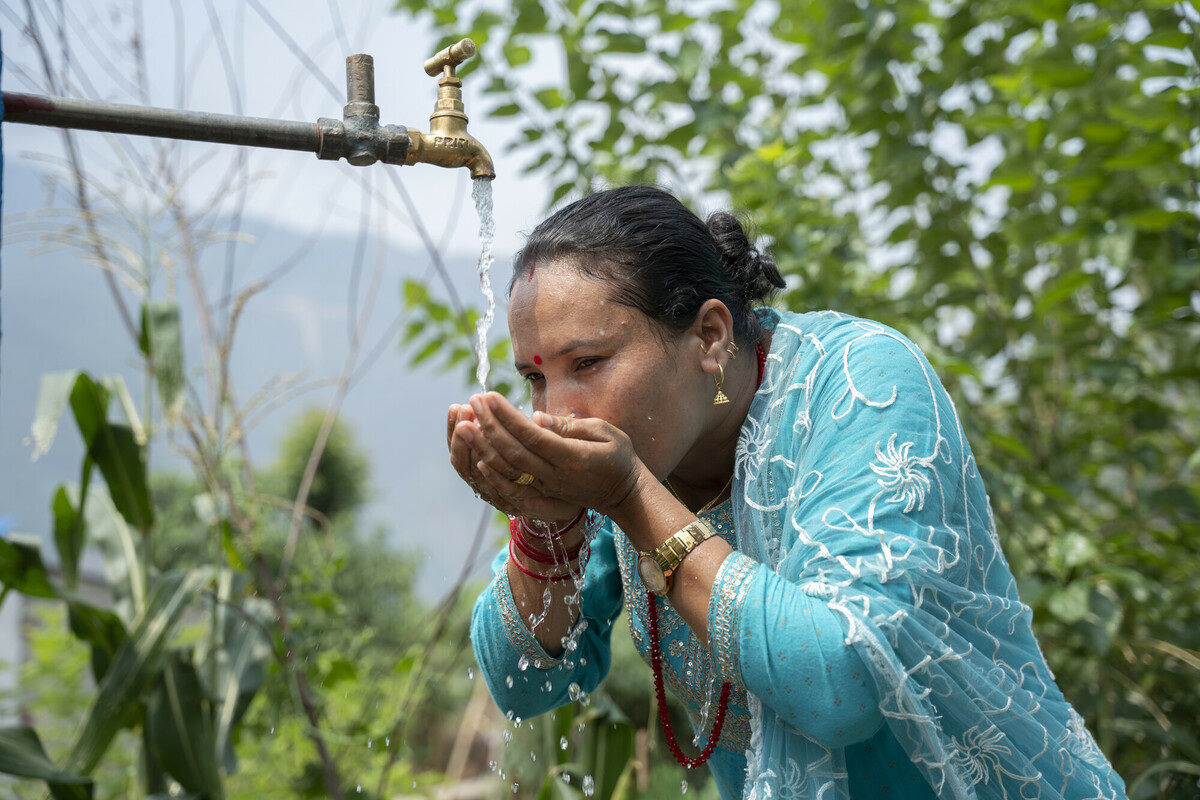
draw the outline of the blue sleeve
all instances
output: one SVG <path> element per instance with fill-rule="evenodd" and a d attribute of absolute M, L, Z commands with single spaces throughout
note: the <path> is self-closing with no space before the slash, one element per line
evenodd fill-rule
<path fill-rule="evenodd" d="M 722 564 L 711 594 L 709 620 L 713 662 L 723 679 L 738 684 L 775 711 L 782 720 L 827 747 L 843 747 L 870 738 L 883 722 L 877 698 L 869 685 L 869 674 L 856 650 L 845 643 L 844 626 L 821 598 L 810 596 L 804 588 L 777 575 L 767 566 L 735 551 Z"/>
<path fill-rule="evenodd" d="M 493 562 L 494 579 L 477 599 L 472 616 L 471 637 L 476 659 L 492 697 L 502 712 L 516 717 L 529 718 L 564 705 L 572 699 L 572 683 L 585 692 L 592 692 L 608 672 L 611 661 L 610 637 L 613 624 L 622 607 L 621 579 L 617 565 L 610 523 L 606 520 L 593 540 L 580 597 L 581 611 L 572 639 L 576 648 L 567 650 L 559 657 L 550 657 L 530 631 L 530 620 L 523 619 L 512 596 L 507 569 L 507 549 L 503 550 Z"/>

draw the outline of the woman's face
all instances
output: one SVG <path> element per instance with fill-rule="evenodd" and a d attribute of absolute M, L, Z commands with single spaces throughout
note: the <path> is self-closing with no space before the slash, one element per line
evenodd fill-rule
<path fill-rule="evenodd" d="M 602 418 L 628 435 L 640 459 L 660 480 L 676 468 L 701 437 L 705 422 L 704 405 L 696 400 L 711 394 L 712 379 L 700 369 L 700 338 L 691 332 L 663 337 L 655 323 L 638 310 L 610 301 L 607 283 L 581 275 L 568 265 L 550 264 L 518 279 L 511 293 L 508 316 L 516 367 L 530 384 L 534 409 L 561 416 Z"/>

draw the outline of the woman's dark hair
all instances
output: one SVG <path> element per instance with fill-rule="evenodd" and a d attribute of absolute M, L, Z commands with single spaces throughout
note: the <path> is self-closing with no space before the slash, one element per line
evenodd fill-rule
<path fill-rule="evenodd" d="M 514 259 L 514 272 L 509 293 L 517 280 L 538 267 L 570 259 L 570 266 L 584 275 L 609 283 L 612 300 L 640 311 L 671 332 L 681 333 L 693 323 L 700 306 L 711 297 L 722 301 L 733 315 L 735 336 L 748 343 L 756 342 L 762 333 L 753 309 L 785 285 L 773 260 L 751 244 L 739 219 L 727 212 L 713 213 L 705 223 L 673 196 L 655 187 L 631 186 L 597 192 L 559 210 L 536 227 Z"/>

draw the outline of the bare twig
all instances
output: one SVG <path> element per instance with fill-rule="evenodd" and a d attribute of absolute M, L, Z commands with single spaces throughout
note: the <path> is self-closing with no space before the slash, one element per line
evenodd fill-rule
<path fill-rule="evenodd" d="M 443 600 L 434 618 L 434 629 L 425 640 L 425 645 L 417 664 L 417 673 L 410 682 L 403 705 L 398 713 L 386 746 L 388 757 L 381 772 L 376 796 L 385 798 L 390 772 L 398 759 L 405 729 L 410 720 L 412 707 L 419 697 L 421 684 L 434 647 L 440 638 L 449 617 L 474 566 L 475 557 L 482 545 L 484 535 L 494 511 L 488 507 L 482 512 L 471 547 L 466 556 L 459 574 L 447 595 Z"/>
<path fill-rule="evenodd" d="M 102 263 L 107 262 L 107 257 L 95 226 L 93 212 L 83 176 L 83 169 L 73 136 L 69 130 L 63 129 L 62 134 L 75 184 L 76 201 L 91 235 L 96 257 Z M 48 84 L 57 91 L 58 83 L 55 79 L 45 44 L 40 34 L 36 15 L 31 0 L 25 0 L 27 15 L 27 28 L 31 41 L 39 55 Z M 117 308 L 127 332 L 135 343 L 139 338 L 139 326 L 136 325 L 112 274 L 107 271 L 103 273 L 106 286 Z"/>

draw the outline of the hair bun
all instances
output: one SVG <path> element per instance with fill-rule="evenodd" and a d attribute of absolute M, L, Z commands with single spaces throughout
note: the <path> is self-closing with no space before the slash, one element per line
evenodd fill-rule
<path fill-rule="evenodd" d="M 750 241 L 740 220 L 730 212 L 715 212 L 708 217 L 707 224 L 725 269 L 739 289 L 745 301 L 750 304 L 767 299 L 776 289 L 784 288 L 785 283 L 773 259 L 768 255 L 759 251 Z"/>

